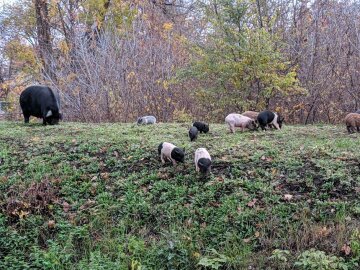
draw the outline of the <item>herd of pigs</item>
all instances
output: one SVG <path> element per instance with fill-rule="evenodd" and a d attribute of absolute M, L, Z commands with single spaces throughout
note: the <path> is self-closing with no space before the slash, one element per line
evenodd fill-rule
<path fill-rule="evenodd" d="M 43 119 L 43 125 L 51 125 L 58 124 L 62 117 L 60 110 L 60 106 L 59 97 L 55 95 L 51 88 L 44 86 L 29 86 L 20 94 L 20 104 L 23 114 L 25 123 L 28 123 L 31 116 Z M 254 131 L 260 127 L 264 131 L 269 128 L 281 129 L 284 118 L 276 112 L 266 110 L 261 112 L 247 111 L 241 114 L 231 113 L 225 118 L 225 122 L 229 125 L 230 132 L 234 133 L 236 128 L 241 128 L 242 132 L 246 129 Z M 168 142 L 162 142 L 157 149 L 162 163 L 164 164 L 166 160 L 170 161 L 175 165 L 179 162 L 183 163 L 185 158 L 185 149 L 181 149 L 173 144 Z M 196 171 L 206 174 L 210 173 L 211 165 L 211 156 L 205 148 L 198 148 L 195 152 L 195 163 Z M 345 118 L 345 124 L 349 133 L 355 132 L 355 128 L 360 133 L 360 109 L 357 112 L 348 114 Z M 209 125 L 202 122 L 194 122 L 189 131 L 190 142 L 196 140 L 199 133 L 205 133 L 209 132 Z M 153 116 L 138 117 L 137 124 L 141 125 L 155 124 L 157 119 Z"/>

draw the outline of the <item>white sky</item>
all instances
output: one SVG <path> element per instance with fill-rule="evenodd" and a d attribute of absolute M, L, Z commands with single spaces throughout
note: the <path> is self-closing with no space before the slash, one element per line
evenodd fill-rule
<path fill-rule="evenodd" d="M 14 2 L 19 1 L 17 0 L 0 0 L 0 7 L 1 7 L 5 4 L 13 3 Z"/>

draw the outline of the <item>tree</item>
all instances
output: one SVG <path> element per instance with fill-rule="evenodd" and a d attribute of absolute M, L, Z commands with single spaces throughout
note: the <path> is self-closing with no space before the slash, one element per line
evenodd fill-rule
<path fill-rule="evenodd" d="M 56 80 L 54 72 L 54 68 L 52 58 L 53 60 L 53 54 L 51 34 L 50 17 L 49 19 L 48 5 L 47 0 L 34 0 L 36 19 L 37 34 L 37 38 L 39 49 L 39 54 L 42 61 L 43 67 L 43 72 L 53 80 Z"/>
<path fill-rule="evenodd" d="M 193 54 L 194 60 L 190 62 L 189 67 L 180 74 L 183 78 L 195 78 L 203 83 L 197 95 L 203 98 L 203 103 L 207 111 L 215 111 L 216 116 L 219 108 L 226 113 L 234 111 L 243 111 L 248 109 L 259 110 L 269 107 L 272 98 L 298 92 L 302 90 L 298 85 L 295 68 L 291 69 L 280 49 L 282 45 L 277 36 L 270 33 L 263 27 L 262 20 L 254 21 L 253 5 L 247 1 L 218 0 L 203 2 L 203 8 L 208 27 L 200 42 L 190 44 Z M 254 10 L 258 11 L 256 5 Z"/>

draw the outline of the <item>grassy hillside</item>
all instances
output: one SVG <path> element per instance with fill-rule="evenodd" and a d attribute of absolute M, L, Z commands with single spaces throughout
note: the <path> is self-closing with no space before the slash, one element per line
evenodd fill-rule
<path fill-rule="evenodd" d="M 360 254 L 360 134 L 348 135 L 344 126 L 286 126 L 280 131 L 229 134 L 225 125 L 212 125 L 210 134 L 203 135 L 194 143 L 190 143 L 187 136 L 188 124 L 162 124 L 138 127 L 132 124 L 86 124 L 64 123 L 58 126 L 25 125 L 21 123 L 0 122 L 0 269 L 256 269 L 358 269 Z M 164 140 L 186 148 L 186 164 L 174 167 L 169 164 L 162 166 L 157 155 L 157 146 Z M 193 154 L 197 147 L 207 147 L 214 160 L 211 177 L 205 179 L 195 173 Z"/>

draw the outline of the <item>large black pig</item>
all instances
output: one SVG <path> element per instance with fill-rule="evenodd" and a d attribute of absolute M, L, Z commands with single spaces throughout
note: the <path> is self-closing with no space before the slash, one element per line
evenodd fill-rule
<path fill-rule="evenodd" d="M 59 111 L 59 100 L 55 95 L 51 88 L 44 86 L 30 86 L 23 91 L 20 96 L 20 104 L 23 114 L 25 123 L 28 123 L 30 116 L 32 116 L 43 119 L 43 125 L 49 124 L 52 125 L 57 124 L 62 119 L 62 115 Z"/>

